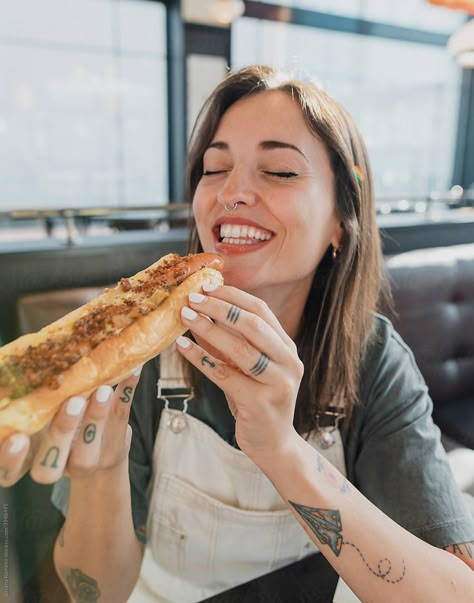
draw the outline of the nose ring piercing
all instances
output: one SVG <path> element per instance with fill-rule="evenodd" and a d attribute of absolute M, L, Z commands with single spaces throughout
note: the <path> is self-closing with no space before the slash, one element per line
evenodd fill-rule
<path fill-rule="evenodd" d="M 218 193 L 217 198 L 218 202 L 223 206 L 226 211 L 232 211 L 236 210 L 237 206 L 238 206 L 238 202 L 235 202 L 232 207 L 228 207 L 222 198 L 222 197 L 221 193 Z"/>

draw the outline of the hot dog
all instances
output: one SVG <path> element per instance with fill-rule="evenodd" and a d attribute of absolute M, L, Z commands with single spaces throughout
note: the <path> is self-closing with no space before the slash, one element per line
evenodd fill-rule
<path fill-rule="evenodd" d="M 179 315 L 191 291 L 199 291 L 204 282 L 222 283 L 223 260 L 215 254 L 202 253 L 183 257 L 173 254 L 166 255 L 146 269 L 129 278 L 123 278 L 113 289 L 106 289 L 104 293 L 35 333 L 25 335 L 0 348 L 0 442 L 15 431 L 32 434 L 42 429 L 52 418 L 63 401 L 74 395 L 87 395 L 100 385 L 106 383 L 115 384 L 127 376 L 137 367 L 166 349 L 185 329 Z"/>

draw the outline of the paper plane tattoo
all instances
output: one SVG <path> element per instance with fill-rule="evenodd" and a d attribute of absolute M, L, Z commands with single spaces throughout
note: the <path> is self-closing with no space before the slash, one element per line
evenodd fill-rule
<path fill-rule="evenodd" d="M 321 509 L 312 508 L 289 501 L 290 503 L 311 529 L 319 540 L 321 544 L 327 544 L 336 556 L 339 556 L 343 544 L 342 529 L 342 525 L 339 511 L 335 510 Z"/>

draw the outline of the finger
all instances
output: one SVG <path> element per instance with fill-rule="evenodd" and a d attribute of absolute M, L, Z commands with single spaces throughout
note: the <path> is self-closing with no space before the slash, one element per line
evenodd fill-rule
<path fill-rule="evenodd" d="M 192 341 L 188 337 L 180 336 L 176 339 L 177 348 L 183 355 L 186 359 L 202 372 L 207 378 L 224 390 L 233 386 L 233 383 L 242 378 L 242 374 L 236 369 L 221 361 L 201 348 L 198 344 Z"/>
<path fill-rule="evenodd" d="M 268 382 L 272 374 L 275 370 L 275 365 L 267 355 L 258 350 L 244 338 L 235 335 L 221 328 L 217 325 L 210 321 L 205 319 L 190 308 L 185 306 L 182 310 L 182 317 L 183 321 L 197 337 L 200 341 L 203 340 L 210 342 L 214 350 L 217 349 L 219 353 L 219 358 L 224 358 L 228 364 L 238 368 L 241 372 L 248 376 L 252 376 L 261 382 Z"/>
<path fill-rule="evenodd" d="M 26 434 L 20 433 L 16 433 L 5 440 L 0 447 L 0 487 L 7 487 L 16 483 L 26 471 L 26 461 L 30 445 L 30 439 Z"/>
<path fill-rule="evenodd" d="M 113 388 L 108 385 L 102 385 L 92 395 L 84 415 L 73 440 L 67 464 L 68 474 L 76 476 L 87 475 L 95 469 L 99 463 L 101 451 L 102 439 L 106 421 L 111 406 L 110 402 L 113 394 Z"/>
<path fill-rule="evenodd" d="M 224 327 L 231 333 L 238 333 L 257 350 L 266 350 L 274 362 L 281 363 L 288 362 L 294 354 L 295 350 L 289 350 L 288 346 L 282 344 L 281 338 L 274 328 L 258 315 L 247 311 L 231 303 L 219 299 L 193 292 L 189 294 L 189 306 L 197 312 L 210 318 Z"/>
<path fill-rule="evenodd" d="M 139 381 L 142 367 L 138 367 L 130 376 L 120 383 L 116 387 L 112 397 L 110 410 L 102 437 L 102 449 L 101 466 L 111 466 L 120 462 L 128 452 L 128 438 L 131 437 L 128 428 L 128 422 L 134 394 Z"/>
<path fill-rule="evenodd" d="M 62 405 L 56 416 L 53 420 L 34 458 L 30 473 L 32 478 L 39 483 L 53 483 L 62 477 L 70 451 L 71 446 L 77 430 L 80 424 L 87 402 L 85 398 L 81 396 L 74 396 Z"/>
<path fill-rule="evenodd" d="M 234 287 L 225 285 L 216 287 L 214 283 L 205 283 L 202 288 L 205 293 L 211 297 L 223 300 L 241 309 L 258 316 L 264 320 L 280 337 L 284 343 L 292 349 L 295 347 L 295 343 L 283 328 L 277 318 L 264 301 L 252 295 Z"/>

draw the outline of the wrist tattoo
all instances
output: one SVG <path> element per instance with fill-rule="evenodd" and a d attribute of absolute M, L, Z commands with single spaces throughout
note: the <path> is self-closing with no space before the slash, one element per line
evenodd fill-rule
<path fill-rule="evenodd" d="M 97 581 L 84 573 L 78 568 L 66 568 L 61 570 L 63 576 L 72 595 L 73 601 L 76 603 L 88 603 L 97 602 L 100 596 L 100 592 Z"/>
<path fill-rule="evenodd" d="M 391 579 L 392 565 L 390 561 L 387 557 L 380 560 L 377 565 L 377 569 L 373 569 L 368 563 L 361 551 L 355 544 L 343 539 L 341 518 L 338 510 L 323 509 L 319 509 L 298 504 L 291 501 L 288 501 L 316 536 L 319 542 L 323 545 L 328 545 L 332 551 L 336 556 L 340 555 L 343 545 L 347 547 L 352 547 L 359 555 L 367 568 L 372 574 L 388 583 L 395 584 L 401 581 L 404 577 L 406 572 L 405 563 L 403 559 L 401 561 L 402 568 L 400 574 L 395 578 Z"/>
<path fill-rule="evenodd" d="M 348 480 L 346 479 L 333 468 L 322 455 L 318 454 L 317 459 L 317 469 L 318 473 L 322 473 L 327 481 L 338 488 L 340 493 L 344 494 L 351 491 L 350 484 Z"/>

